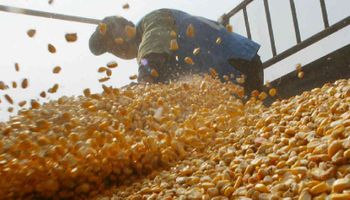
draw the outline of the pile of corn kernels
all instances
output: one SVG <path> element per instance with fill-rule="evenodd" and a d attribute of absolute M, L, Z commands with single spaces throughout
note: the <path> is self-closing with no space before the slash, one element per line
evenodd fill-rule
<path fill-rule="evenodd" d="M 287 100 L 277 101 L 268 108 L 264 107 L 260 101 L 253 98 L 244 105 L 240 99 L 233 97 L 241 95 L 242 89 L 230 83 L 223 83 L 208 76 L 202 77 L 196 76 L 191 79 L 168 84 L 136 85 L 120 89 L 105 87 L 103 94 L 91 94 L 87 91 L 80 97 L 62 97 L 57 100 L 22 111 L 6 123 L 0 123 L 0 196 L 5 199 L 24 198 L 49 198 L 58 199 L 67 198 L 84 199 L 89 198 L 110 199 L 240 199 L 298 199 L 303 200 L 314 199 L 318 200 L 323 199 L 341 200 L 350 199 L 350 114 L 350 80 L 340 80 Z"/>
<path fill-rule="evenodd" d="M 213 199 L 268 200 L 272 199 L 299 200 L 322 200 L 326 199 L 337 200 L 350 200 L 350 110 L 350 80 L 340 80 L 332 84 L 328 84 L 287 100 L 277 101 L 269 108 L 265 108 L 258 102 L 252 100 L 238 110 L 242 111 L 239 118 L 233 125 L 227 112 L 217 111 L 226 108 L 230 100 L 223 101 L 217 109 L 210 110 L 209 115 L 200 115 L 196 112 L 189 114 L 188 119 L 192 121 L 186 127 L 187 131 L 194 132 L 190 136 L 206 133 L 210 139 L 205 142 L 205 148 L 185 146 L 188 153 L 185 158 L 172 164 L 169 169 L 155 170 L 147 176 L 137 179 L 129 179 L 129 183 L 122 186 L 114 187 L 98 199 L 148 199 L 179 199 L 200 200 Z M 215 94 L 206 99 L 209 102 L 220 101 L 224 96 Z M 184 129 L 178 127 L 174 134 L 184 134 Z M 210 122 L 198 126 L 198 121 L 209 119 Z M 229 123 L 224 127 L 219 123 Z"/>

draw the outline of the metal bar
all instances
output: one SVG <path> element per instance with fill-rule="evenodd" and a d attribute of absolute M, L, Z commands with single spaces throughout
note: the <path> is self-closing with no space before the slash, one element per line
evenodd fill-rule
<path fill-rule="evenodd" d="M 251 34 L 250 28 L 248 15 L 246 7 L 244 7 L 243 10 L 245 24 L 247 35 L 248 38 L 251 39 L 252 39 Z"/>
<path fill-rule="evenodd" d="M 245 7 L 253 1 L 254 0 L 246 0 L 242 2 L 233 9 L 228 13 L 225 15 L 228 19 L 229 18 L 236 14 L 237 13 L 244 8 L 247 8 Z"/>
<path fill-rule="evenodd" d="M 350 15 L 342 20 L 333 25 L 326 29 L 318 33 L 298 44 L 294 46 L 274 57 L 270 59 L 263 63 L 263 67 L 266 68 L 282 60 L 299 51 L 313 44 L 330 35 L 347 26 L 350 25 Z"/>
<path fill-rule="evenodd" d="M 300 29 L 299 28 L 298 21 L 297 17 L 295 4 L 294 0 L 290 0 L 290 4 L 291 10 L 293 21 L 295 33 L 296 38 L 296 42 L 299 44 L 301 41 Z"/>
<path fill-rule="evenodd" d="M 268 0 L 264 0 L 264 5 L 266 17 L 268 28 L 270 40 L 271 48 L 273 56 L 276 56 L 277 52 L 276 54 L 276 49 L 274 37 L 272 25 L 270 13 L 269 7 Z"/>
<path fill-rule="evenodd" d="M 88 18 L 73 16 L 61 14 L 53 13 L 46 12 L 34 10 L 21 8 L 8 6 L 2 5 L 0 5 L 0 11 L 19 14 L 28 15 L 47 18 L 63 20 L 70 21 L 78 22 L 83 23 L 94 24 L 98 24 L 101 22 L 100 20 Z"/>
<path fill-rule="evenodd" d="M 326 5 L 324 0 L 320 0 L 320 3 L 322 14 L 324 25 L 325 28 L 328 28 L 329 27 L 329 23 L 327 11 Z"/>

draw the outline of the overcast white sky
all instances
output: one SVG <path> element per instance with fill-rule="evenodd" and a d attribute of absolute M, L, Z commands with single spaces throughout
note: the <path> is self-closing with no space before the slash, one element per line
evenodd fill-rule
<path fill-rule="evenodd" d="M 49 96 L 49 99 L 55 99 L 59 96 L 66 95 L 79 95 L 84 88 L 90 88 L 95 92 L 101 91 L 98 79 L 103 76 L 97 73 L 97 68 L 112 60 L 119 62 L 119 67 L 113 71 L 113 78 L 106 84 L 119 87 L 130 82 L 129 75 L 137 73 L 138 67 L 135 60 L 125 61 L 107 54 L 102 56 L 96 57 L 89 52 L 88 45 L 88 40 L 95 27 L 88 24 L 76 23 L 0 12 L 1 35 L 0 40 L 0 80 L 10 83 L 14 80 L 18 82 L 27 77 L 30 81 L 30 86 L 27 90 L 19 89 L 12 89 L 0 92 L 0 121 L 7 119 L 8 115 L 6 111 L 9 104 L 4 103 L 3 95 L 8 92 L 17 102 L 38 97 L 40 92 L 47 89 L 56 83 L 60 84 L 60 88 L 57 94 Z M 242 0 L 115 0 L 55 0 L 51 6 L 44 0 L 0 0 L 0 5 L 5 5 L 85 17 L 100 19 L 110 15 L 121 15 L 136 22 L 152 10 L 165 7 L 183 10 L 192 14 L 206 17 L 215 20 L 222 14 L 228 12 Z M 265 80 L 272 80 L 293 70 L 296 63 L 300 62 L 305 64 L 340 47 L 350 43 L 350 31 L 349 27 L 316 45 L 281 62 L 265 71 Z M 270 0 L 271 12 L 278 53 L 295 44 L 295 38 L 289 8 L 289 0 Z M 323 29 L 319 7 L 319 0 L 295 0 L 299 17 L 299 21 L 303 40 Z M 248 7 L 248 11 L 253 37 L 257 42 L 261 43 L 262 47 L 259 53 L 263 60 L 269 59 L 271 55 L 262 0 L 256 0 Z M 326 0 L 331 25 L 350 14 L 350 0 Z M 235 31 L 245 35 L 245 29 L 242 22 L 242 13 L 231 20 Z M 78 42 L 68 44 L 64 38 L 65 32 L 78 32 Z M 52 43 L 57 49 L 57 54 L 48 54 L 47 43 Z M 59 64 L 63 69 L 61 73 L 57 75 L 51 74 L 52 68 Z M 32 28 L 36 29 L 37 33 L 34 38 L 27 38 L 26 31 Z M 14 72 L 14 62 L 20 63 L 21 72 Z M 130 10 L 122 10 L 123 3 L 130 3 Z"/>

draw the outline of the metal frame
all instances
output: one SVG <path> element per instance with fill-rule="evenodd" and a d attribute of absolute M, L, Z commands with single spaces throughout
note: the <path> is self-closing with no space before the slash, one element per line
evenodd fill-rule
<path fill-rule="evenodd" d="M 277 53 L 276 48 L 270 11 L 269 7 L 268 0 L 264 0 L 264 6 L 266 17 L 269 35 L 271 50 L 273 57 L 263 63 L 264 68 L 267 68 L 276 63 L 311 45 L 319 41 L 341 29 L 347 27 L 350 23 L 350 16 L 349 16 L 338 22 L 330 26 L 328 17 L 327 8 L 324 0 L 320 0 L 320 4 L 322 15 L 322 17 L 325 29 L 314 35 L 302 41 L 299 27 L 297 14 L 294 0 L 289 0 L 292 15 L 295 34 L 296 40 L 296 44 L 283 52 Z M 229 23 L 229 19 L 235 15 L 239 12 L 243 10 L 245 24 L 247 32 L 247 36 L 251 39 L 250 25 L 249 24 L 247 6 L 255 0 L 245 0 L 228 13 L 223 15 L 223 23 L 227 24 Z"/>
<path fill-rule="evenodd" d="M 8 6 L 0 5 L 0 11 L 3 11 L 12 13 L 28 15 L 33 16 L 38 16 L 47 18 L 63 20 L 70 21 L 78 22 L 83 23 L 94 24 L 98 24 L 102 21 L 99 20 L 88 18 L 73 16 L 61 14 L 52 13 L 41 11 L 20 8 Z"/>

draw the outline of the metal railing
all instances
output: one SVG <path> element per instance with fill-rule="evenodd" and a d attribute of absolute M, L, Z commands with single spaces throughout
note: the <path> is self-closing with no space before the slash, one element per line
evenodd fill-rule
<path fill-rule="evenodd" d="M 2 5 L 0 5 L 0 11 L 2 11 L 12 13 L 28 15 L 33 16 L 37 16 L 47 18 L 63 20 L 76 22 L 92 24 L 99 24 L 100 22 L 100 20 L 94 19 L 68 15 L 53 13 L 28 9 L 14 7 Z"/>
<path fill-rule="evenodd" d="M 269 35 L 269 38 L 271 47 L 272 57 L 263 63 L 264 68 L 267 68 L 276 63 L 288 57 L 309 46 L 319 41 L 343 28 L 344 28 L 350 24 L 350 16 L 349 16 L 330 26 L 328 17 L 327 8 L 324 0 L 319 0 L 321 9 L 324 28 L 325 29 L 312 36 L 302 41 L 299 26 L 295 3 L 294 0 L 289 0 L 296 40 L 296 44 L 283 52 L 277 53 L 276 49 L 276 45 L 274 37 L 274 33 L 272 23 L 270 12 L 269 4 L 268 0 L 264 0 L 264 7 Z M 255 0 L 244 0 L 238 5 L 228 13 L 223 15 L 221 19 L 225 26 L 228 24 L 231 17 L 235 16 L 238 12 L 243 11 L 245 26 L 248 38 L 253 39 L 251 34 L 249 20 L 248 15 L 247 6 Z"/>

